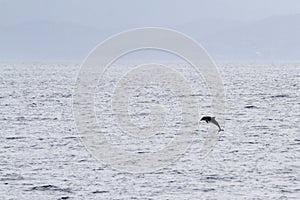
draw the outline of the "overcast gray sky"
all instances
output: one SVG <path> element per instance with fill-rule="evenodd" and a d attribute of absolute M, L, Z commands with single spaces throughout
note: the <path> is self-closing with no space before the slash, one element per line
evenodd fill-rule
<path fill-rule="evenodd" d="M 287 60 L 300 58 L 300 0 L 104 0 L 0 0 L 0 60 L 82 60 L 93 47 L 108 37 L 121 31 L 128 30 L 133 28 L 150 26 L 171 28 L 184 33 L 201 43 L 210 53 L 214 58 L 224 60 L 252 59 Z"/>
<path fill-rule="evenodd" d="M 259 19 L 276 15 L 286 15 L 300 13 L 300 0 L 147 0 L 109 0 L 103 1 L 89 0 L 33 0 L 0 0 L 0 24 L 2 27 L 11 26 L 25 22 L 37 21 L 68 22 L 78 23 L 99 28 L 100 27 L 110 28 L 115 27 L 127 27 L 128 25 L 143 26 L 170 25 L 183 23 L 198 20 L 204 18 L 223 18 L 231 20 L 246 20 Z"/>

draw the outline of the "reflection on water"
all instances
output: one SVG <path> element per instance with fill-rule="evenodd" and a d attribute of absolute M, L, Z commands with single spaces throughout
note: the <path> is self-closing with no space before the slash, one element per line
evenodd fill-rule
<path fill-rule="evenodd" d="M 136 198 L 163 199 L 227 199 L 254 198 L 297 199 L 300 192 L 299 168 L 300 150 L 299 126 L 300 120 L 300 92 L 300 66 L 296 64 L 222 64 L 219 68 L 223 78 L 226 95 L 227 112 L 225 129 L 211 154 L 205 160 L 199 159 L 199 152 L 207 131 L 207 124 L 202 122 L 196 132 L 194 143 L 182 157 L 171 165 L 155 172 L 142 174 L 131 174 L 112 169 L 109 165 L 96 161 L 84 147 L 76 131 L 72 110 L 72 92 L 79 66 L 58 64 L 0 64 L 0 125 L 1 129 L 0 142 L 0 196 L 6 199 L 65 199 L 69 198 L 84 199 L 132 199 Z M 120 148 L 126 148 L 141 154 L 159 150 L 174 137 L 171 132 L 167 130 L 156 135 L 153 144 L 148 141 L 136 142 L 127 135 L 112 134 L 113 127 L 108 126 L 111 118 L 109 114 L 105 119 L 98 114 L 109 108 L 105 103 L 109 101 L 109 88 L 113 88 L 119 75 L 127 68 L 123 66 L 122 70 L 113 71 L 106 76 L 112 80 L 99 83 L 95 98 L 98 121 L 102 128 L 108 132 L 106 136 L 113 143 L 120 144 Z M 204 115 L 210 112 L 210 99 L 207 93 L 205 84 L 202 79 L 181 65 L 172 64 L 188 78 L 195 93 L 190 96 L 199 102 L 199 115 Z M 163 92 L 157 92 L 157 95 L 165 96 L 161 103 L 176 105 L 176 101 Z M 132 107 L 131 113 L 140 113 L 132 119 L 138 123 L 138 116 L 148 118 L 138 107 Z M 132 98 L 131 106 L 150 99 Z M 176 126 L 176 116 L 166 118 Z M 147 94 L 147 88 L 139 94 Z M 170 113 L 175 111 L 168 107 Z"/>

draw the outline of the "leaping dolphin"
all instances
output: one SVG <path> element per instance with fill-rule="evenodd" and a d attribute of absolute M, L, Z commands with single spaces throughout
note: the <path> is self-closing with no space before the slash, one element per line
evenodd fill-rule
<path fill-rule="evenodd" d="M 221 131 L 225 131 L 222 129 L 221 128 L 219 124 L 216 120 L 215 117 L 205 116 L 203 117 L 202 117 L 200 121 L 206 121 L 208 123 L 212 123 L 216 125 L 219 129 L 218 131 L 220 132 Z"/>

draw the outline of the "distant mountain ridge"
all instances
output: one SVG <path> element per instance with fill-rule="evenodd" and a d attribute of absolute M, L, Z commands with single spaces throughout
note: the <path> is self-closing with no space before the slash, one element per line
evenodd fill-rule
<path fill-rule="evenodd" d="M 260 20 L 247 22 L 232 21 L 228 21 L 216 19 L 205 19 L 184 24 L 179 25 L 167 26 L 159 25 L 177 30 L 191 36 L 204 46 L 213 58 L 217 60 L 300 60 L 300 14 L 296 15 L 276 16 Z M 130 28 L 136 28 L 135 26 L 114 28 L 110 27 L 100 27 L 99 29 L 71 23 L 35 22 L 29 22 L 17 26 L 2 28 L 0 30 L 0 60 L 6 61 L 13 60 L 35 61 L 38 60 L 64 60 L 81 61 L 93 47 L 111 35 Z"/>

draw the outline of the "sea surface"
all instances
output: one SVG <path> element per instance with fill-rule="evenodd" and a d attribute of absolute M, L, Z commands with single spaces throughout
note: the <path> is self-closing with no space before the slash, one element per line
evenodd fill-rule
<path fill-rule="evenodd" d="M 76 64 L 14 63 L 0 63 L 0 200 L 13 199 L 173 199 L 300 199 L 300 64 L 294 63 L 222 63 L 217 65 L 224 85 L 226 108 L 225 123 L 221 125 L 224 129 L 211 153 L 203 159 L 200 156 L 201 144 L 209 126 L 204 122 L 199 124 L 193 143 L 181 157 L 168 165 L 156 170 L 145 173 L 135 173 L 119 170 L 108 164 L 98 160 L 86 149 L 77 131 L 73 113 L 73 91 L 80 66 Z M 147 101 L 151 100 L 164 105 L 167 110 L 166 121 L 166 131 L 154 136 L 150 144 L 145 137 L 142 142 L 132 136 L 117 134 L 116 126 L 111 125 L 113 118 L 100 116 L 109 108 L 110 95 L 122 74 L 135 65 L 127 64 L 120 64 L 111 69 L 98 84 L 98 89 L 95 96 L 95 108 L 97 112 L 99 125 L 106 131 L 109 141 L 123 149 L 138 153 L 160 151 L 168 141 L 174 138 L 172 127 L 176 127 L 176 120 L 180 119 L 177 101 L 155 85 L 139 92 L 141 99 L 133 97 L 129 103 L 133 115 L 132 122 L 146 127 L 149 111 L 143 114 L 143 105 L 139 100 Z M 195 98 L 199 108 L 199 117 L 210 113 L 210 101 L 205 81 L 185 64 L 170 63 L 165 65 L 173 68 L 185 76 L 195 93 L 189 98 Z"/>

